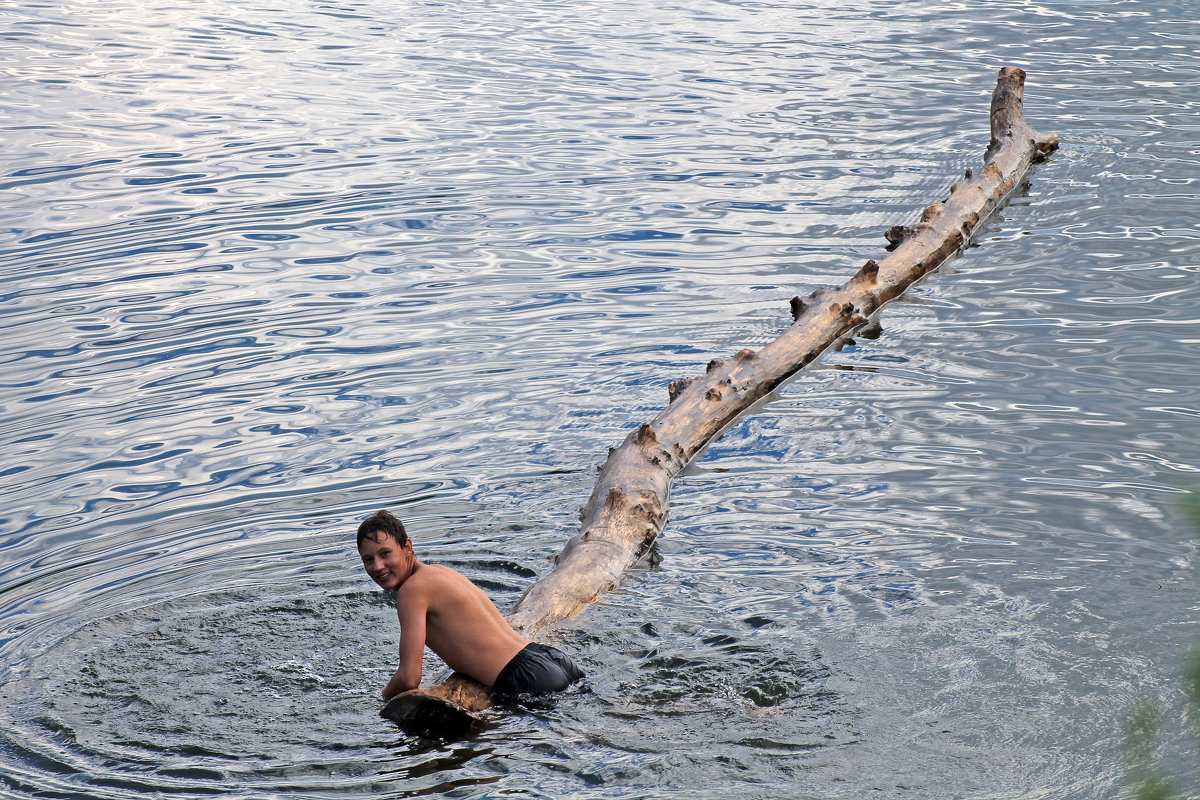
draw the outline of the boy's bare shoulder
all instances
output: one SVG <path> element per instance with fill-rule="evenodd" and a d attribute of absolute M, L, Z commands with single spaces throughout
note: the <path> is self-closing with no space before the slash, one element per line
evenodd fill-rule
<path fill-rule="evenodd" d="M 467 578 L 451 568 L 433 564 L 423 564 L 419 570 L 409 577 L 397 591 L 398 596 L 410 597 L 418 594 L 427 597 L 435 596 L 440 593 L 460 591 L 470 584 Z"/>

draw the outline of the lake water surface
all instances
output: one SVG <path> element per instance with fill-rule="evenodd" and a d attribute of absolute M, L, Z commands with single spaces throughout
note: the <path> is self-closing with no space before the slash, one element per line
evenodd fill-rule
<path fill-rule="evenodd" d="M 1135 698 L 1177 703 L 1180 655 L 1197 637 L 1197 534 L 1179 508 L 1200 483 L 1200 14 L 1192 1 L 879 2 L 872 0 L 505 1 L 17 0 L 0 9 L 0 666 L 0 796 L 7 798 L 370 798 L 414 796 L 584 798 L 1120 798 L 1120 731 Z M 788 323 L 787 298 L 844 279 L 983 156 L 994 75 L 1006 63 L 1027 69 L 1026 115 L 1063 145 L 971 249 L 884 311 L 881 336 L 831 353 L 717 441 L 675 485 L 670 519 L 651 560 L 596 606 L 548 634 L 590 672 L 590 687 L 542 707 L 493 715 L 486 729 L 455 743 L 412 739 L 376 716 L 399 636 L 392 605 L 360 572 L 351 532 L 360 518 L 385 505 L 405 519 L 423 557 L 461 569 L 508 609 L 569 537 L 606 450 L 666 403 L 666 385 L 744 347 L 760 347 Z M 1190 764 L 1194 753 L 1185 740 L 1165 747 L 1168 762 Z"/>

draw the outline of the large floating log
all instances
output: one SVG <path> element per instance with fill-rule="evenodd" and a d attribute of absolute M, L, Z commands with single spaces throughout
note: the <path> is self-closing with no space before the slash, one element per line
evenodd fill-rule
<path fill-rule="evenodd" d="M 650 422 L 631 432 L 620 446 L 611 451 L 588 502 L 581 510 L 582 528 L 556 558 L 554 569 L 528 589 L 508 618 L 515 629 L 531 639 L 544 627 L 575 615 L 617 584 L 623 573 L 641 558 L 665 524 L 671 480 L 727 425 L 794 374 L 816 360 L 823 351 L 867 322 L 882 306 L 965 247 L 975 229 L 1003 205 L 1030 168 L 1058 147 L 1056 134 L 1040 135 L 1026 124 L 1023 113 L 1024 70 L 1005 66 L 1000 72 L 991 103 L 991 137 L 981 169 L 955 184 L 947 200 L 928 206 L 912 228 L 896 226 L 885 233 L 892 252 L 877 262 L 869 259 L 845 285 L 791 299 L 792 325 L 759 351 L 742 350 L 727 361 L 710 361 L 704 375 L 671 383 L 668 405 Z M 485 687 L 457 673 L 440 684 L 395 696 L 380 713 L 409 729 L 454 736 L 471 725 L 474 713 L 492 705 Z"/>

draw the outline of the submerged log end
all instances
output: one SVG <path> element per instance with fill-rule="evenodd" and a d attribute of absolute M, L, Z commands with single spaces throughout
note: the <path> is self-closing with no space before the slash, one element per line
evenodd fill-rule
<path fill-rule="evenodd" d="M 452 696 L 446 696 L 434 687 L 411 690 L 394 696 L 380 711 L 380 716 L 395 723 L 408 733 L 424 736 L 439 737 L 456 737 L 466 735 L 481 719 L 472 712 L 486 709 L 490 704 L 486 691 L 481 687 L 472 691 L 458 691 Z"/>

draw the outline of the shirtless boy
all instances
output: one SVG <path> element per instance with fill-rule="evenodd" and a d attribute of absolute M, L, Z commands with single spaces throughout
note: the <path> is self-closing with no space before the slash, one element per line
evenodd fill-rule
<path fill-rule="evenodd" d="M 402 522 L 383 509 L 362 522 L 357 531 L 357 546 L 366 572 L 382 588 L 395 591 L 400 626 L 399 667 L 382 692 L 385 699 L 418 686 L 421 680 L 423 653 L 426 645 L 455 671 L 469 676 L 490 688 L 493 695 L 503 696 L 560 691 L 585 676 L 569 657 L 554 648 L 530 642 L 512 628 L 489 598 L 463 575 L 447 567 L 418 562 Z"/>

